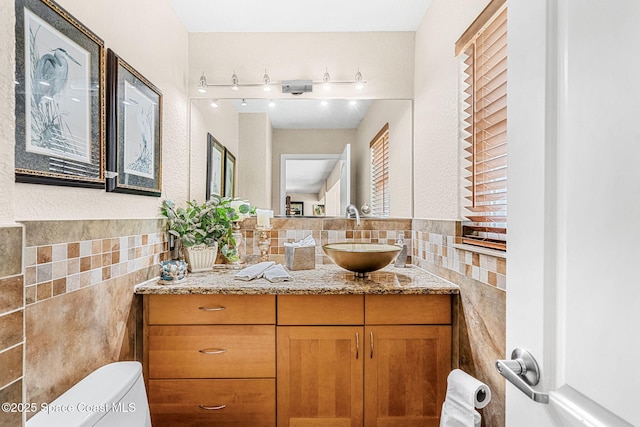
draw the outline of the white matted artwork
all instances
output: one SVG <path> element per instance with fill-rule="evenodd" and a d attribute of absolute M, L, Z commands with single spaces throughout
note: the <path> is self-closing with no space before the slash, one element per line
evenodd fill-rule
<path fill-rule="evenodd" d="M 125 173 L 153 179 L 155 166 L 154 161 L 155 157 L 154 146 L 156 125 L 155 120 L 156 106 L 154 102 L 129 82 L 125 80 L 124 89 L 124 132 L 125 136 L 124 153 Z"/>
<path fill-rule="evenodd" d="M 91 98 L 90 53 L 79 45 L 30 11 L 24 8 L 25 66 L 25 151 L 60 158 L 87 163 L 91 163 Z"/>

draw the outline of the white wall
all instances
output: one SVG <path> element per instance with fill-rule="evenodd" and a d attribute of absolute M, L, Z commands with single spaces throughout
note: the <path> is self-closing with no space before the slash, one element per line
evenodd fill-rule
<path fill-rule="evenodd" d="M 411 99 L 413 95 L 414 51 L 414 32 L 356 32 L 352 33 L 193 33 L 189 35 L 190 86 L 190 97 L 220 97 L 251 98 L 292 97 L 288 94 L 282 95 L 279 90 L 273 90 L 266 95 L 261 88 L 242 88 L 236 93 L 227 88 L 209 88 L 209 93 L 203 96 L 195 90 L 203 70 L 210 84 L 217 83 L 230 84 L 234 69 L 241 83 L 260 83 L 266 67 L 272 81 L 296 79 L 309 79 L 321 81 L 326 68 L 334 81 L 353 81 L 358 66 L 367 84 L 360 92 L 351 86 L 332 86 L 331 97 L 364 98 L 380 98 Z M 323 91 L 311 94 L 303 94 L 305 98 L 327 96 Z"/>
<path fill-rule="evenodd" d="M 271 186 L 272 160 L 272 126 L 266 113 L 242 113 L 239 120 L 239 148 L 237 158 L 237 177 L 236 196 L 250 201 L 252 205 L 261 208 L 271 208 L 272 191 Z"/>
<path fill-rule="evenodd" d="M 344 150 L 346 144 L 354 144 L 356 141 L 356 133 L 355 129 L 273 129 L 273 148 L 272 167 L 273 173 L 271 178 L 272 194 L 272 206 L 276 215 L 280 214 L 280 176 L 281 172 L 280 163 L 282 154 L 341 154 Z M 351 179 L 352 181 L 352 192 L 354 188 L 353 183 L 355 176 L 352 169 Z"/>
<path fill-rule="evenodd" d="M 239 114 L 229 100 L 219 100 L 219 108 L 211 108 L 209 100 L 191 100 L 190 133 L 191 137 L 190 154 L 190 177 L 189 200 L 204 201 L 206 194 L 207 154 L 207 133 L 213 135 L 218 142 L 226 147 L 234 155 L 238 156 L 239 120 Z M 242 166 L 238 159 L 237 166 Z M 237 173 L 237 179 L 241 178 Z"/>
<path fill-rule="evenodd" d="M 413 136 L 412 121 L 412 104 L 410 100 L 375 100 L 357 129 L 357 139 L 352 162 L 356 170 L 356 205 L 359 209 L 365 202 L 370 205 L 370 189 L 371 185 L 370 172 L 371 157 L 369 144 L 387 122 L 389 126 L 389 174 L 390 196 L 390 217 L 412 217 L 412 140 Z"/>
<path fill-rule="evenodd" d="M 188 34 L 173 12 L 167 0 L 96 0 L 89 2 L 82 0 L 59 0 L 60 5 L 105 41 L 105 46 L 112 49 L 163 92 L 162 151 L 163 197 L 185 199 L 188 195 L 188 156 L 176 153 L 187 153 L 189 149 L 187 84 L 188 56 Z M 13 2 L 4 1 L 0 8 L 0 52 L 5 59 L 0 66 L 0 86 L 3 96 L 0 106 L 0 186 L 2 193 L 0 200 L 0 221 L 47 219 L 130 218 L 157 216 L 161 198 L 109 193 L 99 189 L 76 188 L 14 183 L 14 166 L 13 157 L 15 138 L 13 130 L 14 117 L 14 11 Z"/>
<path fill-rule="evenodd" d="M 458 166 L 459 147 L 458 140 L 457 90 L 458 74 L 457 60 L 454 55 L 454 45 L 457 40 L 490 1 L 487 0 L 433 0 L 424 19 L 416 32 L 415 45 L 414 137 L 414 217 L 428 219 L 459 219 L 458 197 L 460 184 Z"/>
<path fill-rule="evenodd" d="M 0 224 L 14 223 L 14 200 L 15 196 L 14 175 L 15 118 L 15 40 L 14 33 L 15 23 L 14 2 L 2 1 L 0 5 L 0 58 L 4 58 L 0 63 L 0 116 Z"/>

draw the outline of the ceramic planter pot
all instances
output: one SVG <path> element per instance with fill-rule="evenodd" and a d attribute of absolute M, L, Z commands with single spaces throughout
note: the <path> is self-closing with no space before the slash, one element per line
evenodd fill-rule
<path fill-rule="evenodd" d="M 214 266 L 218 252 L 218 243 L 216 242 L 213 246 L 209 246 L 202 244 L 196 245 L 189 247 L 183 247 L 185 259 L 188 265 L 189 271 L 193 273 L 206 271 L 210 271 Z"/>

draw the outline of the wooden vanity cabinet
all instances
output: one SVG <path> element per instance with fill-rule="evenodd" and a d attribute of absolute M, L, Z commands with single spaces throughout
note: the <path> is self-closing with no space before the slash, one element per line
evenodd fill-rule
<path fill-rule="evenodd" d="M 302 296 L 278 296 L 277 359 L 278 427 L 319 426 L 403 426 L 438 426 L 440 411 L 446 391 L 446 379 L 451 367 L 451 300 L 449 295 L 306 295 Z"/>
<path fill-rule="evenodd" d="M 145 320 L 144 327 L 145 340 L 144 361 L 152 423 L 154 427 L 169 426 L 173 427 L 214 425 L 219 426 L 275 426 L 275 295 L 144 295 Z"/>

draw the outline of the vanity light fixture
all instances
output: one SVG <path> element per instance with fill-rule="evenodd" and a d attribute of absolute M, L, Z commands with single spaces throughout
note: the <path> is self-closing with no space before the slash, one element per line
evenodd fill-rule
<path fill-rule="evenodd" d="M 267 92 L 271 91 L 271 88 L 269 84 L 270 82 L 270 78 L 265 68 L 265 73 L 263 77 L 263 82 L 264 86 L 263 87 L 263 91 Z"/>
<path fill-rule="evenodd" d="M 219 104 L 218 106 L 218 99 L 213 99 L 210 104 L 210 106 L 214 108 L 218 108 Z"/>
<path fill-rule="evenodd" d="M 363 89 L 364 87 L 364 83 L 362 75 L 358 67 L 358 70 L 355 76 L 355 88 L 359 90 Z"/>
<path fill-rule="evenodd" d="M 235 91 L 238 91 L 239 89 L 238 78 L 235 72 L 236 71 L 234 71 L 231 78 L 232 82 L 231 89 Z"/>
<path fill-rule="evenodd" d="M 328 105 L 328 101 L 326 100 L 322 100 L 320 104 L 323 106 L 327 106 Z"/>
<path fill-rule="evenodd" d="M 276 104 L 273 99 L 271 99 L 268 104 L 269 107 L 275 107 Z"/>
<path fill-rule="evenodd" d="M 207 93 L 206 87 L 207 89 L 207 80 L 203 70 L 203 72 L 200 78 L 198 88 L 198 92 L 203 93 Z"/>
<path fill-rule="evenodd" d="M 330 76 L 328 72 L 328 68 L 327 68 L 323 76 L 323 80 L 322 78 L 323 84 L 323 88 L 326 92 L 326 90 L 330 90 Z"/>
<path fill-rule="evenodd" d="M 357 105 L 357 101 L 356 100 L 352 100 L 348 103 L 352 106 L 353 106 Z"/>
<path fill-rule="evenodd" d="M 347 85 L 355 85 L 355 89 L 363 89 L 366 83 L 363 78 L 362 74 L 358 67 L 354 80 L 348 81 L 332 81 L 327 67 L 321 80 L 317 81 L 301 79 L 295 80 L 288 80 L 272 81 L 265 68 L 261 83 L 246 83 L 240 84 L 238 77 L 234 69 L 232 74 L 230 83 L 212 84 L 208 84 L 204 71 L 199 80 L 197 87 L 198 92 L 203 93 L 207 93 L 207 88 L 212 87 L 227 87 L 234 91 L 239 91 L 241 87 L 262 87 L 263 91 L 270 92 L 275 84 L 282 86 L 282 93 L 289 93 L 295 95 L 299 95 L 306 92 L 313 92 L 313 86 L 322 86 L 323 90 L 330 90 L 332 86 Z"/>
<path fill-rule="evenodd" d="M 243 98 L 240 105 L 243 106 L 247 106 L 247 103 L 245 99 Z"/>

